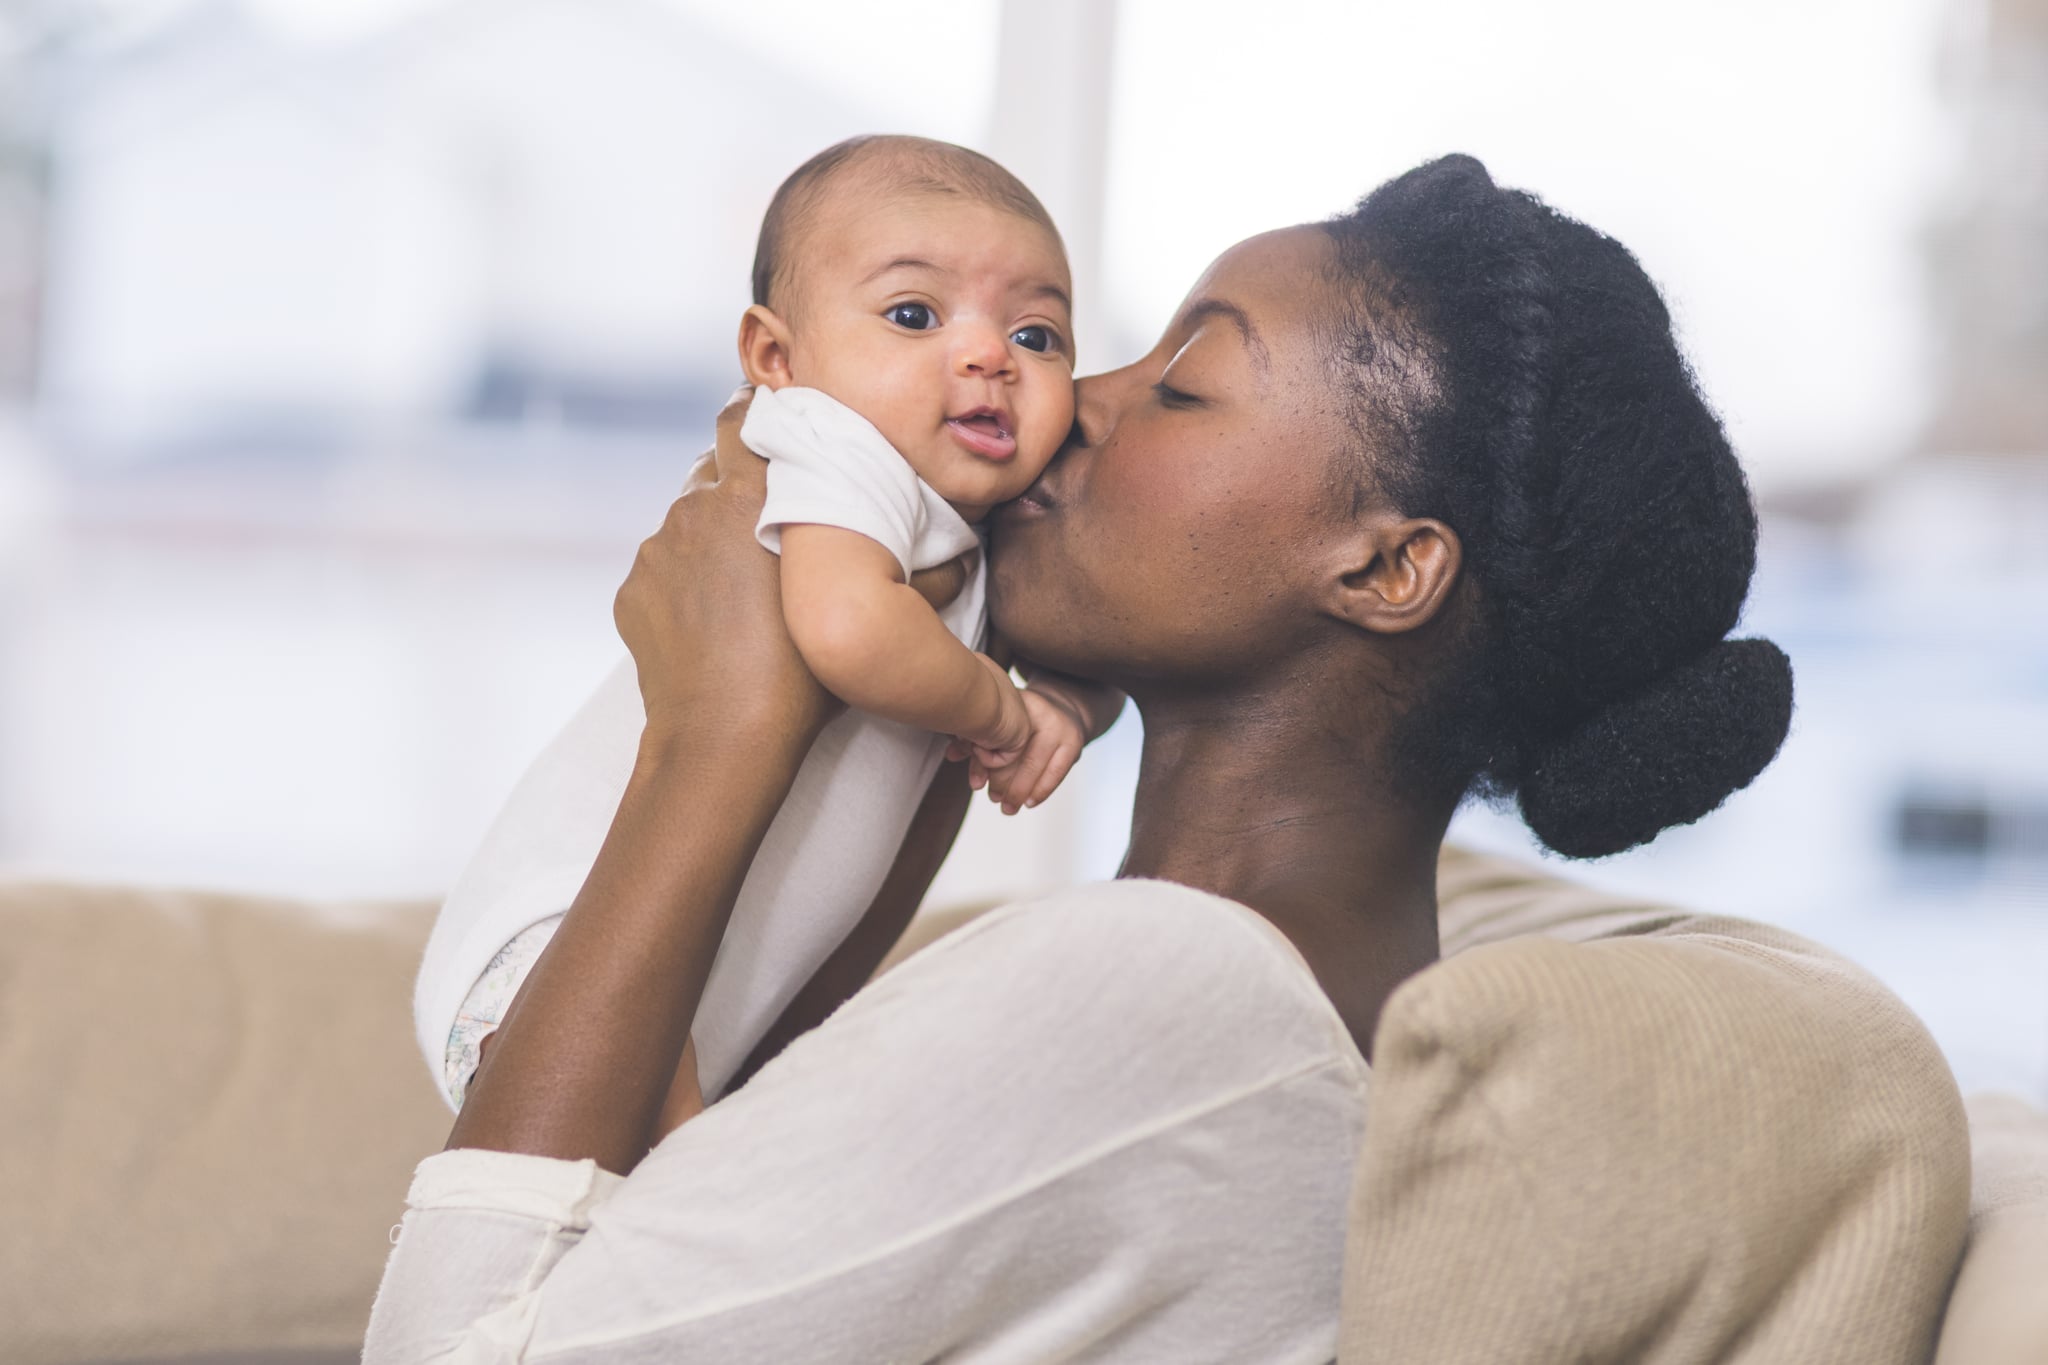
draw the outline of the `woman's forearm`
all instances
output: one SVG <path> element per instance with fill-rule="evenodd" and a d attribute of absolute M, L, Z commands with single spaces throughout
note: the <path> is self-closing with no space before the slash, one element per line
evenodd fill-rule
<path fill-rule="evenodd" d="M 472 1083 L 448 1144 L 571 1159 L 593 1158 L 604 1168 L 624 1174 L 646 1153 L 743 878 L 813 736 L 777 732 L 777 725 L 746 726 L 724 717 L 683 734 L 649 735 L 591 873 L 506 1015 Z"/>

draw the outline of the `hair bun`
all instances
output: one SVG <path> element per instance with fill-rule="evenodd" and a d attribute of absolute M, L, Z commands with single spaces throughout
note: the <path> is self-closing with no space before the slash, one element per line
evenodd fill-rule
<path fill-rule="evenodd" d="M 1792 670 L 1786 655 L 1768 639 L 1726 640 L 1596 713 L 1541 754 L 1519 785 L 1519 807 L 1530 828 L 1549 848 L 1571 857 L 1601 857 L 1648 842 L 1665 828 L 1697 821 L 1755 778 L 1777 753 L 1788 732 L 1793 702 Z"/>

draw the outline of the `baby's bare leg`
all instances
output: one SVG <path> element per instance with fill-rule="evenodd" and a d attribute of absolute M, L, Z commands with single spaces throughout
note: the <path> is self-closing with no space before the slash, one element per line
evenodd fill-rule
<path fill-rule="evenodd" d="M 532 967 L 564 917 L 559 913 L 528 926 L 500 949 L 465 997 L 449 1034 L 443 1064 L 443 1082 L 446 1095 L 458 1110 L 462 1107 L 468 1087 L 482 1061 L 484 1049 Z"/>

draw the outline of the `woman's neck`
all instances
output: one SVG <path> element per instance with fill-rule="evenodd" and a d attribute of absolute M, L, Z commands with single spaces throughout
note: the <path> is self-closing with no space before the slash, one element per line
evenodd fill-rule
<path fill-rule="evenodd" d="M 1301 952 L 1358 1044 L 1368 1054 L 1380 1007 L 1399 983 L 1437 958 L 1436 860 L 1451 809 L 1433 810 L 1395 796 L 1380 766 L 1358 756 L 1378 750 L 1307 719 L 1298 699 L 1270 706 L 1237 698 L 1224 705 L 1151 701 L 1142 708 L 1145 737 L 1130 846 L 1120 875 L 1166 879 L 1237 900 L 1270 920 Z"/>

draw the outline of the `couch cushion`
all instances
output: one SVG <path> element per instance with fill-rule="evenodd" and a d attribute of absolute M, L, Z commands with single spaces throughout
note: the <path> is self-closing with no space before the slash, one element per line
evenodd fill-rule
<path fill-rule="evenodd" d="M 2048 1115 L 2007 1094 L 1974 1095 L 1967 1103 L 1971 1125 L 1973 1168 L 1969 1248 L 1949 1302 L 1935 1365 L 2040 1365 L 2048 1360 L 2048 1244 Z"/>
<path fill-rule="evenodd" d="M 1439 928 L 1441 957 L 1449 958 L 1476 946 L 1536 935 L 1573 942 L 1652 933 L 1698 918 L 1694 913 L 1646 899 L 1604 892 L 1510 859 L 1480 854 L 1447 844 L 1438 861 Z"/>
<path fill-rule="evenodd" d="M 329 906 L 207 894 L 0 883 L 0 1201 L 11 1223 L 0 1245 L 0 1358 L 15 1365 L 235 1351 L 357 1349 L 413 1164 L 443 1142 L 449 1121 L 411 1042 L 409 989 L 433 910 L 426 904 Z"/>
<path fill-rule="evenodd" d="M 1965 1232 L 1969 1154 L 1962 1107 L 1946 1063 L 1918 1020 L 1872 978 L 1825 950 L 1780 930 L 1594 894 L 1501 861 L 1451 853 L 1443 865 L 1445 959 L 1404 984 L 1387 1005 L 1374 1046 L 1374 1096 L 1354 1194 L 1341 1360 L 1506 1365 L 1522 1362 L 1843 1362 L 1924 1365 Z"/>

